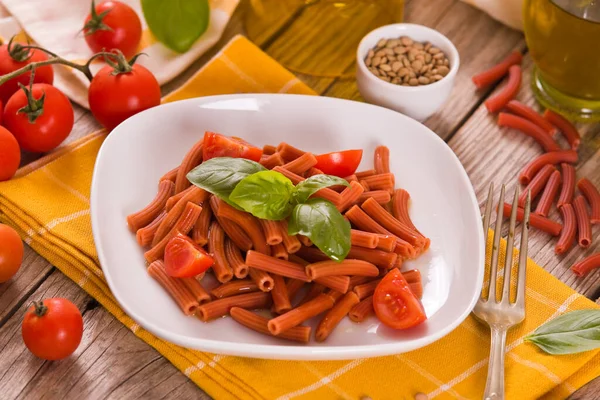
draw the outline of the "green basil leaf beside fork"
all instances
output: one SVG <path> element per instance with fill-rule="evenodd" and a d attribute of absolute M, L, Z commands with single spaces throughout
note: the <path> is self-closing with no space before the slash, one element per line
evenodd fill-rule
<path fill-rule="evenodd" d="M 532 334 L 526 337 L 525 340 L 533 343 L 547 353 L 555 355 L 577 353 L 596 349 L 600 348 L 600 310 L 591 310 L 578 310 L 567 313 L 556 318 L 542 325 Z"/>

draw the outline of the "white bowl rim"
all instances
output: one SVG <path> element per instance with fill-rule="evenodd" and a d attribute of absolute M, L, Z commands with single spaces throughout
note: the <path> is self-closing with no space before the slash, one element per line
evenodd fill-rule
<path fill-rule="evenodd" d="M 347 346 L 300 346 L 265 344 L 231 343 L 231 349 L 222 347 L 224 342 L 200 338 L 193 338 L 194 345 L 190 345 L 191 340 L 188 336 L 173 333 L 140 317 L 127 304 L 123 303 L 113 288 L 117 286 L 108 270 L 102 270 L 112 294 L 128 316 L 140 324 L 143 328 L 162 339 L 181 346 L 220 354 L 265 359 L 292 360 L 346 360 L 360 358 L 368 358 L 402 353 L 418 349 L 437 341 L 457 328 L 471 312 L 479 298 L 484 275 L 485 245 L 482 225 L 479 223 L 476 247 L 478 251 L 476 286 L 472 298 L 459 317 L 442 329 L 423 338 L 414 339 L 408 344 L 401 340 L 393 343 L 352 346 L 350 352 Z M 207 96 L 182 100 L 163 104 L 134 115 L 115 128 L 104 141 L 98 153 L 93 173 L 90 198 L 92 230 L 100 265 L 106 264 L 107 260 L 102 248 L 102 237 L 98 227 L 99 214 L 95 212 L 95 205 L 100 201 L 97 187 L 98 173 L 98 165 L 103 158 L 107 144 L 114 140 L 115 132 L 127 132 L 126 126 L 134 123 L 145 114 L 149 114 L 160 108 L 178 107 L 181 103 L 196 103 L 200 104 L 237 99 L 267 99 L 286 97 L 306 98 L 312 101 L 328 103 L 345 102 L 361 104 L 365 107 L 375 107 L 397 115 L 401 118 L 413 119 L 405 115 L 375 105 L 337 98 L 296 94 L 260 94 L 238 94 Z M 439 141 L 459 170 L 458 178 L 468 187 L 472 211 L 480 216 L 480 209 L 473 186 L 461 162 L 445 141 L 427 127 L 416 120 L 434 139 Z M 274 346 L 277 350 L 273 351 Z"/>
<path fill-rule="evenodd" d="M 396 91 L 399 93 L 408 93 L 432 89 L 432 90 L 446 83 L 445 81 L 453 79 L 457 74 L 460 64 L 460 59 L 458 51 L 453 43 L 444 35 L 440 32 L 424 25 L 409 23 L 398 23 L 381 26 L 371 31 L 364 36 L 357 48 L 356 56 L 358 67 L 372 84 L 382 85 L 387 89 Z M 444 42 L 450 49 L 450 57 L 455 60 L 450 67 L 449 73 L 440 80 L 436 82 L 427 85 L 411 86 L 403 86 L 384 81 L 376 77 L 367 67 L 364 60 L 364 56 L 361 52 L 365 42 L 373 37 L 385 38 L 381 36 L 381 32 L 392 28 L 406 28 L 407 36 L 410 36 L 410 29 L 420 29 L 438 37 L 440 41 Z"/>

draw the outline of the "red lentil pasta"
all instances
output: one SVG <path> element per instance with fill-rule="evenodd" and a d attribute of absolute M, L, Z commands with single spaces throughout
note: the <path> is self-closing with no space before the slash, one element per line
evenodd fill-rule
<path fill-rule="evenodd" d="M 581 178 L 577 183 L 577 187 L 587 200 L 591 207 L 591 215 L 590 220 L 592 224 L 600 224 L 600 193 L 593 183 L 586 178 Z"/>
<path fill-rule="evenodd" d="M 569 150 L 557 151 L 545 153 L 532 160 L 521 172 L 519 176 L 519 182 L 524 185 L 528 185 L 534 177 L 544 166 L 548 164 L 571 163 L 576 163 L 578 159 L 577 151 Z"/>
<path fill-rule="evenodd" d="M 573 202 L 573 207 L 575 212 L 577 223 L 578 239 L 578 243 L 580 247 L 585 248 L 590 247 L 592 239 L 592 235 L 590 219 L 587 209 L 586 200 L 582 195 L 578 195 Z"/>
<path fill-rule="evenodd" d="M 570 164 L 564 163 L 561 164 L 562 176 L 562 185 L 561 189 L 557 203 L 557 207 L 560 208 L 566 204 L 571 204 L 574 196 L 575 187 L 576 173 L 575 167 Z"/>
<path fill-rule="evenodd" d="M 537 206 L 535 210 L 535 213 L 544 217 L 547 217 L 551 207 L 554 202 L 556 196 L 560 187 L 561 183 L 561 173 L 558 171 L 554 171 L 549 178 L 543 191 Z"/>
<path fill-rule="evenodd" d="M 567 252 L 572 246 L 575 239 L 577 226 L 577 222 L 575 212 L 573 206 L 568 203 L 559 208 L 562 218 L 563 223 L 563 227 L 555 248 L 555 254 L 563 254 Z"/>
<path fill-rule="evenodd" d="M 350 250 L 345 260 L 340 262 L 332 261 L 306 236 L 288 234 L 288 221 L 263 220 L 235 208 L 220 198 L 190 183 L 186 175 L 203 161 L 204 144 L 200 140 L 188 151 L 179 165 L 160 178 L 157 196 L 145 207 L 127 217 L 127 222 L 139 245 L 144 248 L 148 274 L 165 290 L 185 315 L 193 315 L 205 322 L 228 315 L 239 324 L 261 334 L 303 343 L 310 341 L 311 328 L 300 324 L 321 314 L 315 333 L 316 341 L 325 341 L 347 315 L 351 321 L 361 322 L 373 314 L 373 293 L 384 274 L 427 250 L 430 241 L 417 230 L 409 216 L 410 196 L 406 190 L 395 188 L 395 176 L 390 169 L 390 150 L 383 145 L 374 149 L 374 169 L 359 171 L 345 178 L 350 185 L 320 189 L 313 196 L 330 201 L 351 222 Z M 216 278 L 217 284 L 205 280 L 205 272 L 192 277 L 178 278 L 168 275 L 163 259 L 167 244 L 175 237 L 186 238 L 192 245 L 206 250 L 214 262 L 207 272 Z M 324 173 L 318 169 L 316 156 L 285 143 L 276 146 L 265 145 L 260 162 L 264 167 L 281 173 L 296 184 L 311 176 Z M 419 270 L 402 272 L 415 296 L 420 299 L 424 290 Z M 254 313 L 255 309 L 264 309 L 273 316 L 267 317 Z"/>

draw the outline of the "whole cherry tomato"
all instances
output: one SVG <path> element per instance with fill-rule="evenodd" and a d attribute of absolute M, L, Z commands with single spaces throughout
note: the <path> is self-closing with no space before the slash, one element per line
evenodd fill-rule
<path fill-rule="evenodd" d="M 0 223 L 0 283 L 6 282 L 15 275 L 21 265 L 24 252 L 24 246 L 17 232 L 11 227 Z"/>
<path fill-rule="evenodd" d="M 75 351 L 81 342 L 83 330 L 83 320 L 79 309 L 69 300 L 62 298 L 51 298 L 34 304 L 26 313 L 22 325 L 22 335 L 25 345 L 35 356 L 47 360 L 59 360 L 67 357 Z"/>
<path fill-rule="evenodd" d="M 117 67 L 108 65 L 101 69 L 93 78 L 89 88 L 88 97 L 91 112 L 102 125 L 108 129 L 112 129 L 131 116 L 149 108 L 159 105 L 161 96 L 159 83 L 151 72 L 143 66 L 136 64 L 130 65 L 126 61 L 120 60 Z"/>
<path fill-rule="evenodd" d="M 5 106 L 3 118 L 5 127 L 14 135 L 23 150 L 39 153 L 47 152 L 55 148 L 65 140 L 71 131 L 74 123 L 74 110 L 69 100 L 59 89 L 47 84 L 35 84 L 30 88 L 24 88 L 13 95 Z"/>
<path fill-rule="evenodd" d="M 212 158 L 221 157 L 246 158 L 258 162 L 261 157 L 263 152 L 262 149 L 252 145 L 242 139 L 235 137 L 229 137 L 221 134 L 210 132 L 205 132 L 203 143 L 203 160 L 205 161 Z"/>
<path fill-rule="evenodd" d="M 8 180 L 12 178 L 19 167 L 21 156 L 19 144 L 13 135 L 8 130 L 3 127 L 0 127 L 0 182 Z"/>
<path fill-rule="evenodd" d="M 21 44 L 11 42 L 7 44 L 0 46 L 0 75 L 5 75 L 21 68 L 31 63 L 48 60 L 48 56 L 42 51 L 35 49 L 24 49 Z M 19 90 L 18 82 L 27 86 L 30 81 L 31 73 L 27 72 L 11 79 L 0 86 L 0 100 L 5 104 L 13 94 Z M 43 83 L 52 84 L 54 75 L 52 65 L 48 65 L 36 68 L 34 76 L 34 83 Z"/>
<path fill-rule="evenodd" d="M 142 26 L 139 18 L 135 11 L 129 6 L 119 1 L 106 1 L 97 5 L 92 1 L 91 13 L 86 18 L 83 30 L 87 44 L 93 52 L 108 51 L 115 49 L 119 50 L 127 57 L 133 56 L 137 51 L 140 41 L 142 33 Z"/>

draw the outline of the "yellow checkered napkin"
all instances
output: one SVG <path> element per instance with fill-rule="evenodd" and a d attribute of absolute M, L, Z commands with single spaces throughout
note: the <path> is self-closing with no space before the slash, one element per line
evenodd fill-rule
<path fill-rule="evenodd" d="M 92 237 L 89 214 L 89 198 L 91 177 L 96 155 L 105 136 L 97 132 L 19 172 L 19 178 L 0 184 L 0 200 L 1 220 L 17 228 L 25 241 L 84 289 L 138 336 L 155 348 L 198 385 L 216 399 L 327 399 L 331 398 L 358 399 L 365 395 L 375 399 L 394 399 L 411 398 L 416 392 L 424 392 L 431 398 L 481 398 L 485 383 L 489 346 L 489 330 L 470 317 L 454 331 L 434 344 L 413 352 L 393 356 L 349 361 L 311 362 L 262 360 L 218 355 L 189 350 L 158 339 L 140 327 L 121 310 L 107 286 L 98 262 Z M 509 333 L 507 341 L 508 346 L 506 376 L 508 399 L 563 398 L 596 376 L 600 370 L 600 356 L 595 352 L 564 356 L 548 356 L 534 346 L 523 342 L 523 337 L 546 321 L 570 310 L 596 307 L 592 302 L 581 296 L 529 261 L 528 265 L 527 320 Z M 182 88 L 164 100 L 169 101 L 205 95 L 247 92 L 271 92 L 312 93 L 308 88 L 243 37 L 236 37 Z"/>

